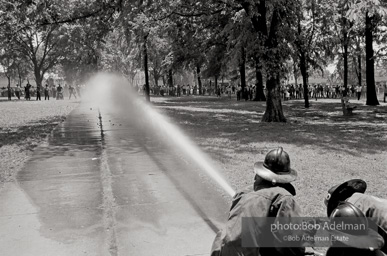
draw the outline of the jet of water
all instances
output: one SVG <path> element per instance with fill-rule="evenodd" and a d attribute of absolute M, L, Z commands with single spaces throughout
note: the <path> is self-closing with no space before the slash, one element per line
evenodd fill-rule
<path fill-rule="evenodd" d="M 130 108 L 136 108 L 138 116 L 144 121 L 145 125 L 152 126 L 146 128 L 152 128 L 164 137 L 182 152 L 184 152 L 195 163 L 225 191 L 231 196 L 235 196 L 235 191 L 221 175 L 211 162 L 211 159 L 175 124 L 148 103 L 145 102 L 137 93 L 130 89 L 128 82 L 116 76 L 104 74 L 100 74 L 90 81 L 91 86 L 89 92 L 89 97 L 103 105 L 104 108 L 113 108 L 121 111 Z M 115 104 L 109 106 L 106 104 L 111 104 L 112 102 Z"/>
<path fill-rule="evenodd" d="M 176 146 L 188 156 L 218 184 L 222 188 L 231 196 L 235 196 L 235 191 L 228 183 L 220 174 L 211 163 L 211 161 L 207 155 L 196 145 L 193 142 L 188 136 L 183 133 L 183 131 L 155 109 L 143 101 L 138 99 L 135 103 L 138 108 L 143 113 L 145 118 L 147 118 L 149 123 L 150 123 L 160 131 Z"/>

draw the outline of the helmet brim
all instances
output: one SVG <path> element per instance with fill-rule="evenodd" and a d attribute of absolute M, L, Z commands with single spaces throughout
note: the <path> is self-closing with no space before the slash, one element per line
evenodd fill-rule
<path fill-rule="evenodd" d="M 355 193 L 363 193 L 366 191 L 367 185 L 365 181 L 360 179 L 353 179 L 348 181 L 347 181 L 338 186 L 337 185 L 331 188 L 329 191 L 331 191 L 329 199 L 326 204 L 327 204 L 327 216 L 329 217 L 334 209 L 338 206 L 340 202 L 347 200 L 350 197 Z"/>
<path fill-rule="evenodd" d="M 271 182 L 280 183 L 282 184 L 289 183 L 297 179 L 297 171 L 293 169 L 290 168 L 289 172 L 279 174 L 272 171 L 264 166 L 264 162 L 263 161 L 259 161 L 254 164 L 254 173 L 263 179 Z"/>

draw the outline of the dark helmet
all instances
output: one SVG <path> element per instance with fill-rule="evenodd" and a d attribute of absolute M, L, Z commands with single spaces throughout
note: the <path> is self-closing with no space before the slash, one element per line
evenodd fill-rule
<path fill-rule="evenodd" d="M 284 151 L 282 147 L 280 147 L 271 151 L 266 155 L 263 166 L 265 167 L 274 172 L 274 173 L 289 172 L 290 168 L 290 159 L 288 153 Z"/>
<path fill-rule="evenodd" d="M 288 153 L 284 151 L 282 147 L 278 147 L 277 149 L 274 149 L 268 152 L 263 162 L 256 162 L 254 166 L 254 170 L 256 174 L 266 180 L 279 183 L 288 183 L 295 180 L 297 177 L 297 172 L 291 168 L 290 163 L 290 159 Z"/>
<path fill-rule="evenodd" d="M 333 210 L 330 217 L 331 221 L 332 221 L 336 218 L 346 218 L 340 220 L 345 220 L 346 225 L 347 224 L 361 224 L 366 229 L 354 230 L 348 230 L 346 233 L 354 235 L 362 235 L 362 234 L 366 235 L 369 227 L 367 218 L 361 210 L 351 203 L 347 202 L 343 202 L 343 203 Z"/>
<path fill-rule="evenodd" d="M 371 221 L 369 222 L 365 215 L 359 208 L 352 204 L 348 202 L 343 202 L 336 208 L 332 212 L 330 218 L 332 223 L 338 221 L 339 224 L 349 225 L 345 227 L 358 227 L 356 228 L 347 228 L 335 230 L 331 230 L 332 233 L 336 235 L 347 237 L 347 240 L 341 241 L 345 246 L 354 248 L 365 249 L 380 249 L 384 243 L 384 239 L 377 232 L 377 225 Z"/>
<path fill-rule="evenodd" d="M 343 202 L 336 208 L 332 211 L 330 218 L 345 217 L 353 217 L 366 218 L 366 217 L 362 211 L 357 207 L 351 203 L 347 202 Z"/>

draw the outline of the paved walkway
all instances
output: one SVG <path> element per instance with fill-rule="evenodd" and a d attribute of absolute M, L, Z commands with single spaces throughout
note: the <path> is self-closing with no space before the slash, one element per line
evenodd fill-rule
<path fill-rule="evenodd" d="M 198 171 L 188 160 L 181 157 L 177 151 L 162 143 L 156 136 L 139 128 L 135 120 L 121 118 L 115 113 L 107 113 L 84 102 L 79 108 L 72 112 L 63 124 L 55 129 L 48 144 L 37 148 L 34 155 L 17 177 L 17 182 L 7 184 L 0 192 L 0 254 L 5 256 L 58 255 L 142 255 L 147 256 L 208 255 L 216 232 L 225 220 L 227 214 L 229 198 L 221 196 L 213 186 L 201 178 Z"/>

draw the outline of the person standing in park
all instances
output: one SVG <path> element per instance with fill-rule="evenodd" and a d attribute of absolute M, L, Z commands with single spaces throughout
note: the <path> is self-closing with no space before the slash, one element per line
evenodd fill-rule
<path fill-rule="evenodd" d="M 362 94 L 364 98 L 367 98 L 367 86 L 362 86 Z"/>
<path fill-rule="evenodd" d="M 315 98 L 316 102 L 317 100 L 319 90 L 319 86 L 317 85 L 314 86 L 313 94 Z"/>
<path fill-rule="evenodd" d="M 57 86 L 57 91 L 56 95 L 57 95 L 56 99 L 59 100 L 57 99 L 62 99 L 64 98 L 63 91 L 63 87 L 61 87 L 60 83 L 58 87 Z"/>
<path fill-rule="evenodd" d="M 25 98 L 26 100 L 30 100 L 31 95 L 30 94 L 30 90 L 31 86 L 28 81 L 25 87 Z"/>
<path fill-rule="evenodd" d="M 21 92 L 20 86 L 22 85 L 17 85 L 15 90 L 15 94 L 18 99 L 19 100 L 20 100 Z"/>
<path fill-rule="evenodd" d="M 291 168 L 289 155 L 284 151 L 282 147 L 268 151 L 264 161 L 254 163 L 254 171 L 255 173 L 254 184 L 243 189 L 234 196 L 229 214 L 228 220 L 224 228 L 218 232 L 212 245 L 211 256 L 242 256 L 253 255 L 258 256 L 301 255 L 305 255 L 305 248 L 300 247 L 292 248 L 287 248 L 283 246 L 282 233 L 263 233 L 264 226 L 269 225 L 269 217 L 277 218 L 286 217 L 300 217 L 300 209 L 294 198 L 296 193 L 295 188 L 289 183 L 297 179 L 297 172 Z M 245 237 L 254 240 L 254 247 L 241 246 Z M 264 247 L 260 246 L 263 240 L 268 241 L 272 241 L 275 247 Z M 248 227 L 244 224 L 242 229 L 242 220 L 248 218 L 255 223 L 248 222 Z"/>
<path fill-rule="evenodd" d="M 328 84 L 326 84 L 325 87 L 325 97 L 328 98 L 329 98 L 330 90 L 330 88 Z"/>
<path fill-rule="evenodd" d="M 339 85 L 336 85 L 335 88 L 335 98 L 341 97 L 340 96 L 340 89 Z"/>
<path fill-rule="evenodd" d="M 357 85 L 356 88 L 357 98 L 359 101 L 361 97 L 362 87 L 361 85 Z"/>
<path fill-rule="evenodd" d="M 41 98 L 41 86 L 37 85 L 36 97 L 36 101 L 40 100 L 39 101 L 42 99 Z"/>
<path fill-rule="evenodd" d="M 45 100 L 49 100 L 49 87 L 47 83 L 45 86 L 44 92 L 45 98 Z"/>
<path fill-rule="evenodd" d="M 179 97 L 181 96 L 181 88 L 179 84 L 177 86 L 176 92 L 176 96 Z"/>
<path fill-rule="evenodd" d="M 8 86 L 7 89 L 8 100 L 11 100 L 12 95 L 12 91 L 10 86 Z"/>
<path fill-rule="evenodd" d="M 355 96 L 355 94 L 356 90 L 354 85 L 352 85 L 351 88 L 351 97 Z"/>
<path fill-rule="evenodd" d="M 71 96 L 74 95 L 75 99 L 77 98 L 76 95 L 74 87 L 71 85 L 69 85 L 69 99 L 71 99 Z"/>
<path fill-rule="evenodd" d="M 288 88 L 285 88 L 285 101 L 290 100 L 290 93 Z"/>

